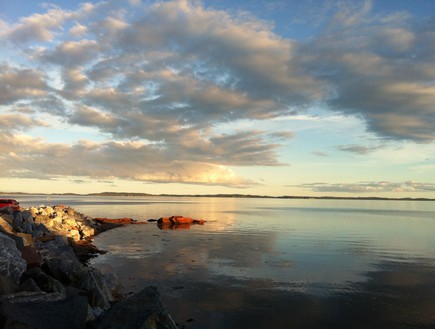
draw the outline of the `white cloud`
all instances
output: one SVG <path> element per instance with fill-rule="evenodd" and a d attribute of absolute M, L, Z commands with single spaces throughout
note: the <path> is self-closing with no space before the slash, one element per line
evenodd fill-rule
<path fill-rule="evenodd" d="M 196 159 L 192 161 L 187 160 L 179 160 L 151 145 L 139 142 L 113 142 L 101 143 L 82 141 L 73 145 L 63 144 L 49 144 L 40 139 L 36 139 L 22 135 L 1 134 L 2 143 L 0 147 L 0 168 L 5 176 L 11 178 L 16 177 L 21 178 L 28 177 L 32 173 L 39 178 L 52 179 L 61 176 L 75 176 L 95 178 L 112 178 L 116 177 L 122 179 L 155 182 L 185 183 L 239 187 L 246 187 L 256 185 L 254 181 L 241 178 L 228 168 L 224 166 L 200 161 Z M 13 152 L 14 156 L 10 157 Z"/>
<path fill-rule="evenodd" d="M 245 186 L 254 183 L 234 175 L 228 166 L 279 166 L 277 152 L 286 140 L 293 137 L 292 126 L 275 132 L 258 129 L 264 120 L 275 120 L 283 123 L 306 122 L 295 127 L 327 130 L 330 122 L 357 126 L 355 122 L 362 118 L 371 132 L 382 138 L 431 144 L 434 139 L 435 91 L 434 33 L 429 22 L 413 23 L 410 17 L 401 22 L 398 16 L 382 17 L 371 15 L 373 5 L 371 1 L 341 4 L 322 33 L 304 41 L 291 40 L 275 34 L 271 24 L 245 14 L 238 15 L 207 8 L 199 1 L 131 2 L 126 8 L 121 0 L 82 4 L 73 12 L 50 6 L 46 13 L 21 18 L 16 24 L 1 23 L 0 38 L 9 52 L 16 53 L 19 58 L 12 64 L 0 64 L 0 105 L 22 110 L 26 107 L 38 112 L 52 115 L 66 124 L 91 128 L 112 139 L 112 143 L 93 144 L 89 141 L 71 146 L 46 144 L 43 140 L 32 141 L 36 149 L 30 149 L 29 144 L 14 134 L 17 129 L 31 128 L 43 122 L 35 115 L 26 121 L 21 115 L 14 125 L 4 121 L 2 129 L 15 158 L 22 157 L 23 163 L 17 169 L 45 176 L 62 174 L 98 177 L 114 176 L 139 180 L 188 182 Z M 350 141 L 340 150 L 381 158 L 380 153 L 389 154 L 393 159 L 404 158 L 405 151 L 358 145 Z M 320 107 L 333 111 L 330 116 L 306 114 L 307 109 L 315 110 Z M 24 163 L 24 159 L 44 158 L 32 168 Z M 354 188 L 377 188 L 369 184 L 360 184 Z M 87 160 L 80 164 L 74 157 L 80 155 Z M 225 134 L 217 133 L 225 125 Z M 324 9 L 320 21 L 325 22 Z M 252 125 L 237 126 L 247 122 Z"/>

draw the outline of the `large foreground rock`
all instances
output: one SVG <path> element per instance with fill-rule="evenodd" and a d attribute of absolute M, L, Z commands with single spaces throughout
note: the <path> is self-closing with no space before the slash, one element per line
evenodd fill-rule
<path fill-rule="evenodd" d="M 66 298 L 60 294 L 55 293 L 49 294 L 42 292 L 23 292 L 10 295 L 6 295 L 0 298 L 0 328 L 9 329 L 80 329 L 86 328 L 86 320 L 88 312 L 88 305 L 86 297 L 77 292 Z"/>
<path fill-rule="evenodd" d="M 149 286 L 125 300 L 118 303 L 104 313 L 102 315 L 95 323 L 95 329 L 176 329 L 176 325 L 169 314 L 164 307 L 161 301 L 157 288 L 153 286 Z"/>
<path fill-rule="evenodd" d="M 0 274 L 6 277 L 11 279 L 14 283 L 18 283 L 20 278 L 22 274 L 26 269 L 27 265 L 25 260 L 21 258 L 21 252 L 17 249 L 17 245 L 14 240 L 2 233 L 0 233 Z"/>
<path fill-rule="evenodd" d="M 58 236 L 56 239 L 43 243 L 39 247 L 39 252 L 43 263 L 42 267 L 56 279 L 65 284 L 70 284 L 83 280 L 85 273 L 85 268 L 75 256 L 73 249 L 65 240 Z"/>

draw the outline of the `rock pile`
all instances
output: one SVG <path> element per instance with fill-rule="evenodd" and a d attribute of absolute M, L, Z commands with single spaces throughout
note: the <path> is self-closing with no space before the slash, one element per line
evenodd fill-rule
<path fill-rule="evenodd" d="M 79 213 L 70 207 L 62 206 L 49 207 L 41 206 L 17 210 L 6 208 L 0 208 L 0 328 L 45 329 L 57 328 L 74 329 L 92 328 L 97 329 L 105 328 L 110 329 L 115 327 L 111 326 L 114 311 L 108 311 L 117 304 L 115 297 L 120 282 L 114 275 L 101 273 L 98 269 L 88 266 L 80 261 L 75 252 L 75 248 L 80 242 L 88 241 L 101 230 L 101 223 Z M 129 328 L 156 328 L 175 329 L 176 327 L 170 316 L 163 307 L 155 288 L 149 287 L 122 302 L 121 307 L 126 310 L 133 309 L 130 320 L 137 325 Z M 117 324 L 117 328 L 128 328 Z"/>

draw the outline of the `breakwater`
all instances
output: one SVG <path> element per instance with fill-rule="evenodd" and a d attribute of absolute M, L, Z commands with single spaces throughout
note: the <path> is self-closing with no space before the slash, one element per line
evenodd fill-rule
<path fill-rule="evenodd" d="M 102 274 L 99 270 L 88 265 L 87 260 L 101 252 L 92 245 L 92 237 L 106 230 L 123 225 L 140 224 L 130 218 L 116 219 L 93 218 L 84 215 L 67 206 L 58 205 L 53 207 L 47 206 L 32 207 L 25 209 L 14 209 L 7 207 L 0 209 L 0 327 L 5 328 L 45 329 L 58 328 L 72 329 L 151 328 L 171 329 L 177 327 L 159 298 L 159 293 L 155 287 L 150 286 L 125 299 L 117 293 L 120 283 L 114 274 Z"/>

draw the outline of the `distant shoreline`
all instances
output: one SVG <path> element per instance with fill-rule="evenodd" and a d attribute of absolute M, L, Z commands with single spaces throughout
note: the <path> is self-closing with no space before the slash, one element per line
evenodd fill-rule
<path fill-rule="evenodd" d="M 205 197 L 224 198 L 256 198 L 279 199 L 305 199 L 328 200 L 359 200 L 366 201 L 364 200 L 394 201 L 435 201 L 435 198 L 413 198 L 409 197 L 399 198 L 377 197 L 352 197 L 330 196 L 293 196 L 289 195 L 277 196 L 262 195 L 242 194 L 152 194 L 146 193 L 124 192 L 105 192 L 84 194 L 74 193 L 53 193 L 49 194 L 45 193 L 10 192 L 0 192 L 0 196 L 7 195 L 39 195 L 52 196 L 56 195 L 63 196 L 96 196 L 115 197 L 119 196 L 134 197 L 192 197 L 201 198 Z"/>

